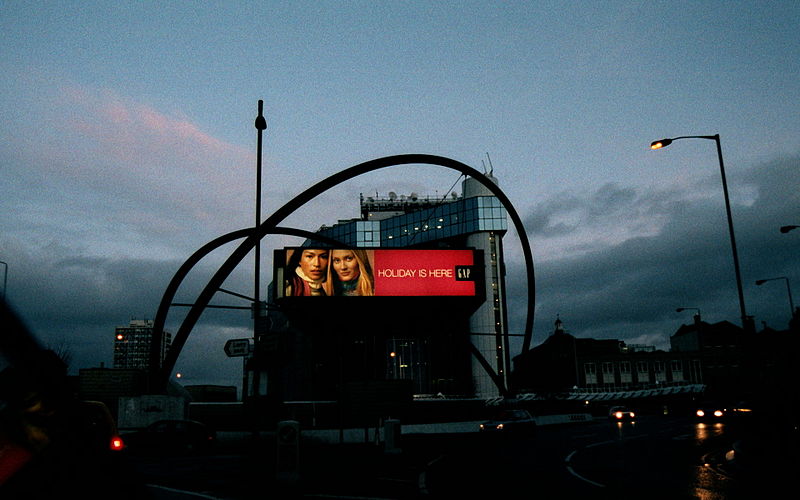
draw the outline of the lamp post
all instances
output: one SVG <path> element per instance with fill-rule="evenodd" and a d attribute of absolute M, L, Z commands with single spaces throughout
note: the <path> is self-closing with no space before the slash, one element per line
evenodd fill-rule
<path fill-rule="evenodd" d="M 696 313 L 695 318 L 698 322 L 699 321 L 701 317 L 701 312 L 699 308 L 689 307 L 678 307 L 680 308 L 676 308 L 676 312 L 682 312 L 686 310 L 697 310 L 697 315 Z"/>
<path fill-rule="evenodd" d="M 794 318 L 794 313 L 795 311 L 791 291 L 788 277 L 783 277 L 779 277 L 764 279 L 762 279 L 755 281 L 755 284 L 759 286 L 765 283 L 765 282 L 782 279 L 786 281 L 786 284 L 789 302 L 790 308 L 790 318 Z"/>
<path fill-rule="evenodd" d="M 255 121 L 255 127 L 258 131 L 257 138 L 257 168 L 256 177 L 255 228 L 257 229 L 261 223 L 261 187 L 262 165 L 262 136 L 263 132 L 267 127 L 266 121 L 263 115 L 263 100 L 258 100 L 258 115 Z M 255 245 L 254 300 L 254 313 L 258 312 L 258 304 L 260 300 L 260 241 Z"/>
<path fill-rule="evenodd" d="M 0 264 L 4 264 L 4 272 L 3 289 L 2 298 L 4 301 L 6 297 L 7 279 L 8 269 L 8 265 L 5 261 L 0 261 Z"/>
<path fill-rule="evenodd" d="M 728 225 L 732 251 L 738 295 L 742 325 L 745 331 L 751 332 L 755 329 L 750 326 L 750 322 L 746 312 L 738 254 L 736 245 L 730 205 L 726 178 L 719 134 L 709 136 L 682 136 L 655 141 L 651 143 L 651 149 L 656 150 L 670 145 L 673 141 L 681 139 L 689 139 L 694 138 L 699 139 L 714 140 L 716 144 L 722 184 L 726 209 Z"/>

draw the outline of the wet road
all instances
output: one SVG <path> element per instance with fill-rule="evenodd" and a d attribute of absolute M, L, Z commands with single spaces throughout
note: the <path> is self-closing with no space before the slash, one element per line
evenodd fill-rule
<path fill-rule="evenodd" d="M 770 491 L 780 491 L 791 482 L 785 471 L 775 468 L 741 470 L 731 462 L 733 445 L 740 435 L 730 423 L 701 424 L 690 419 L 647 416 L 627 423 L 600 421 L 578 426 L 556 427 L 541 427 L 535 438 L 522 440 L 472 439 L 470 443 L 451 443 L 450 449 L 442 448 L 442 455 L 432 463 L 425 475 L 427 490 L 435 498 L 466 494 L 490 495 L 499 498 L 529 498 L 536 495 L 550 498 L 615 499 L 624 498 L 728 500 L 760 497 Z"/>
<path fill-rule="evenodd" d="M 300 482 L 289 491 L 294 497 L 305 498 L 500 498 L 557 498 L 612 499 L 626 498 L 728 500 L 771 497 L 788 486 L 793 488 L 794 471 L 758 456 L 758 463 L 742 468 L 739 460 L 731 462 L 733 445 L 741 438 L 740 428 L 730 423 L 703 424 L 684 417 L 644 416 L 633 422 L 618 423 L 600 419 L 590 423 L 540 426 L 535 436 L 510 439 L 473 432 L 441 434 L 402 434 L 402 454 L 388 456 L 377 445 L 346 446 L 338 445 L 306 446 L 301 451 Z M 139 467 L 149 482 L 181 490 L 192 490 L 214 498 L 238 499 L 263 498 L 266 494 L 290 496 L 275 483 L 274 447 L 265 442 L 246 454 L 219 454 L 195 457 L 138 458 Z"/>

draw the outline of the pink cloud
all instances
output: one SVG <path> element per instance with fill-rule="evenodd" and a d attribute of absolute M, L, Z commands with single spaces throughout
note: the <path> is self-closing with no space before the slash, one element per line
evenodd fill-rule
<path fill-rule="evenodd" d="M 185 160 L 187 156 L 195 156 L 197 161 L 208 162 L 209 155 L 216 157 L 220 155 L 241 158 L 248 154 L 241 147 L 222 141 L 203 131 L 200 127 L 184 117 L 175 117 L 157 110 L 147 105 L 127 100 L 109 91 L 101 91 L 95 92 L 77 87 L 64 88 L 63 93 L 74 107 L 70 127 L 87 135 L 98 142 L 98 146 L 111 153 L 117 152 L 123 157 L 128 155 L 133 147 L 142 156 L 153 154 L 162 156 L 171 152 Z"/>
<path fill-rule="evenodd" d="M 123 189 L 131 199 L 138 199 L 151 209 L 155 199 L 192 218 L 219 219 L 226 212 L 237 213 L 241 210 L 240 201 L 251 195 L 253 152 L 238 145 L 226 142 L 205 131 L 189 118 L 165 112 L 121 96 L 111 91 L 73 86 L 61 89 L 62 104 L 66 104 L 59 125 L 59 140 L 52 153 L 63 161 L 51 162 L 51 168 L 59 168 L 59 174 L 76 179 L 82 185 L 89 185 L 96 190 L 118 193 Z"/>

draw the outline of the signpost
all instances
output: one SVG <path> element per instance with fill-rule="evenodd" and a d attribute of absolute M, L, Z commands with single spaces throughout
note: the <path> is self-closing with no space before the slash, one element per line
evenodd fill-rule
<path fill-rule="evenodd" d="M 250 339 L 245 338 L 243 339 L 231 339 L 227 341 L 224 347 L 224 351 L 228 357 L 238 357 L 247 356 L 250 352 Z"/>

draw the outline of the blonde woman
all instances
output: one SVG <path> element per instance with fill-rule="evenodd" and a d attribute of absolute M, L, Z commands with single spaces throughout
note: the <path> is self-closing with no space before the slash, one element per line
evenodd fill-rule
<path fill-rule="evenodd" d="M 324 285 L 326 294 L 330 296 L 374 296 L 372 272 L 366 251 L 362 250 L 341 249 L 331 251 L 327 279 Z"/>

